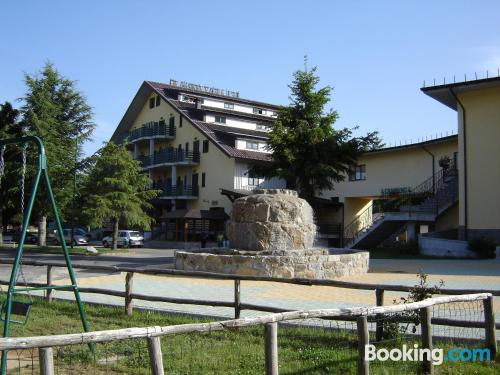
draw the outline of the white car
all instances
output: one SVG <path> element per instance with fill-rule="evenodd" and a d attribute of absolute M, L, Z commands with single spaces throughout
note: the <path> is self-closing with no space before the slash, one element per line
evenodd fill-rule
<path fill-rule="evenodd" d="M 118 237 L 117 246 L 126 247 L 143 247 L 144 237 L 138 231 L 124 230 L 119 230 Z M 103 247 L 108 248 L 106 247 L 111 247 L 112 243 L 112 236 L 107 236 L 102 239 L 102 243 Z"/>

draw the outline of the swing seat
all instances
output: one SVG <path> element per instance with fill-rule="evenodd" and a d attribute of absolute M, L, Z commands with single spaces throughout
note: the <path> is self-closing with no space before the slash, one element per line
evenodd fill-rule
<path fill-rule="evenodd" d="M 25 325 L 28 321 L 31 309 L 33 302 L 28 302 L 12 301 L 11 306 L 11 317 L 10 322 L 17 324 Z M 0 317 L 1 321 L 5 321 L 5 312 L 6 300 L 2 305 L 0 313 Z M 13 319 L 12 316 L 24 317 L 24 319 Z"/>

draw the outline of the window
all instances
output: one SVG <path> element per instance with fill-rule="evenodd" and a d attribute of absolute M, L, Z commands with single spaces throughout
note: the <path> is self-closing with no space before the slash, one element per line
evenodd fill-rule
<path fill-rule="evenodd" d="M 215 116 L 215 123 L 225 124 L 226 122 L 226 117 L 222 116 Z"/>
<path fill-rule="evenodd" d="M 170 116 L 169 121 L 169 126 L 173 127 L 174 125 L 175 127 L 175 118 L 174 116 Z"/>
<path fill-rule="evenodd" d="M 269 127 L 267 125 L 263 124 L 257 124 L 256 127 L 257 130 L 267 130 L 265 131 L 269 130 Z"/>
<path fill-rule="evenodd" d="M 155 102 L 156 106 L 158 106 L 160 105 L 160 100 L 161 100 L 159 95 L 157 95 L 156 98 L 156 104 Z"/>
<path fill-rule="evenodd" d="M 350 171 L 349 176 L 349 181 L 355 181 L 366 180 L 366 165 L 359 165 Z"/>
<path fill-rule="evenodd" d="M 257 142 L 250 141 L 246 141 L 246 148 L 249 149 L 254 150 L 258 150 L 259 148 L 259 143 Z"/>
<path fill-rule="evenodd" d="M 155 104 L 155 98 L 153 97 L 152 96 L 149 100 L 149 107 L 150 109 L 154 108 Z"/>
<path fill-rule="evenodd" d="M 204 171 L 202 174 L 202 177 L 201 186 L 204 187 L 206 186 L 206 175 Z"/>
<path fill-rule="evenodd" d="M 253 173 L 248 172 L 248 186 L 253 186 L 255 187 L 259 185 L 259 180 L 262 180 L 262 178 L 254 175 L 255 174 L 251 174 Z"/>
<path fill-rule="evenodd" d="M 234 109 L 234 104 L 232 103 L 224 103 L 224 108 L 227 109 Z"/>
<path fill-rule="evenodd" d="M 208 140 L 204 140 L 202 145 L 202 149 L 203 153 L 208 153 L 209 149 L 209 142 Z"/>
<path fill-rule="evenodd" d="M 253 108 L 253 113 L 256 114 L 264 115 L 266 114 L 266 110 L 265 109 L 257 108 Z"/>

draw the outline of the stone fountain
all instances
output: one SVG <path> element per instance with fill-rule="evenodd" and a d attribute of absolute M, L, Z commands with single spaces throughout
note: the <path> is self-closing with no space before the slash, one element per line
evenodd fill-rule
<path fill-rule="evenodd" d="M 247 275 L 288 278 L 333 279 L 346 276 L 366 273 L 368 270 L 369 256 L 368 252 L 355 250 L 318 248 L 313 246 L 316 235 L 313 208 L 293 190 L 275 189 L 256 190 L 255 194 L 235 200 L 231 216 L 226 228 L 230 249 L 216 248 L 202 249 L 198 251 L 176 251 L 175 267 L 182 270 L 212 272 L 239 275 Z"/>

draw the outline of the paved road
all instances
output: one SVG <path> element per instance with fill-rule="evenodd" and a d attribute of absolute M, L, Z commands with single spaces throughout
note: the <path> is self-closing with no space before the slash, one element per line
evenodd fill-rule
<path fill-rule="evenodd" d="M 341 280 L 377 284 L 396 284 L 413 285 L 417 283 L 416 273 L 420 270 L 429 274 L 429 282 L 434 285 L 443 279 L 447 288 L 478 289 L 500 289 L 500 260 L 399 260 L 385 259 L 371 261 L 370 272 L 365 275 L 344 278 Z M 307 286 L 276 283 L 243 281 L 242 286 L 242 301 L 257 304 L 293 309 L 333 308 L 342 307 L 370 306 L 375 304 L 375 296 L 373 291 L 358 290 L 316 286 Z M 145 294 L 197 299 L 233 301 L 233 281 L 157 276 L 137 274 L 134 278 L 134 292 Z M 74 265 L 83 264 L 120 265 L 130 267 L 172 267 L 174 250 L 144 249 L 135 249 L 125 254 L 98 256 L 72 256 Z M 79 286 L 124 290 L 124 274 L 118 273 L 88 271 L 76 269 Z M 206 306 L 182 305 L 140 301 L 134 301 L 136 306 L 188 313 L 227 317 L 233 317 L 233 310 L 229 308 L 218 308 Z M 35 267 L 23 266 L 25 280 L 45 282 L 45 267 Z M 123 306 L 123 299 L 100 295 L 84 295 L 83 299 L 90 302 L 109 303 Z M 25 259 L 48 260 L 62 259 L 60 255 L 27 254 Z M 67 283 L 67 271 L 63 268 L 55 268 L 55 281 L 60 284 Z M 10 266 L 0 264 L 0 279 L 7 279 L 10 274 Z M 399 298 L 400 294 L 395 292 L 386 292 L 386 304 L 392 304 L 393 300 Z M 74 299 L 69 292 L 55 291 L 56 297 Z M 500 298 L 495 298 L 495 309 L 500 320 Z M 243 316 L 261 315 L 262 312 L 244 311 Z M 0 253 L 0 258 L 10 258 L 13 254 Z M 20 277 L 19 284 L 24 281 Z"/>
<path fill-rule="evenodd" d="M 121 253 L 93 256 L 95 255 L 71 255 L 72 263 L 75 267 L 79 265 L 96 265 L 115 266 L 145 268 L 172 267 L 173 263 L 174 250 L 141 248 L 139 249 L 131 249 L 126 253 Z M 17 279 L 23 281 L 22 276 L 27 281 L 45 281 L 45 267 L 22 266 L 23 274 Z M 59 254 L 48 254 L 30 253 L 27 250 L 23 256 L 23 260 L 50 261 L 59 261 L 64 262 L 63 256 Z M 81 270 L 76 268 L 77 277 L 91 277 L 109 274 L 109 272 L 99 272 L 88 270 Z M 9 280 L 11 269 L 11 265 L 0 264 L 0 280 Z M 54 275 L 55 280 L 67 277 L 67 271 L 63 268 L 54 268 Z M 2 251 L 0 254 L 0 259 L 8 259 L 13 260 L 15 252 L 8 252 Z"/>

